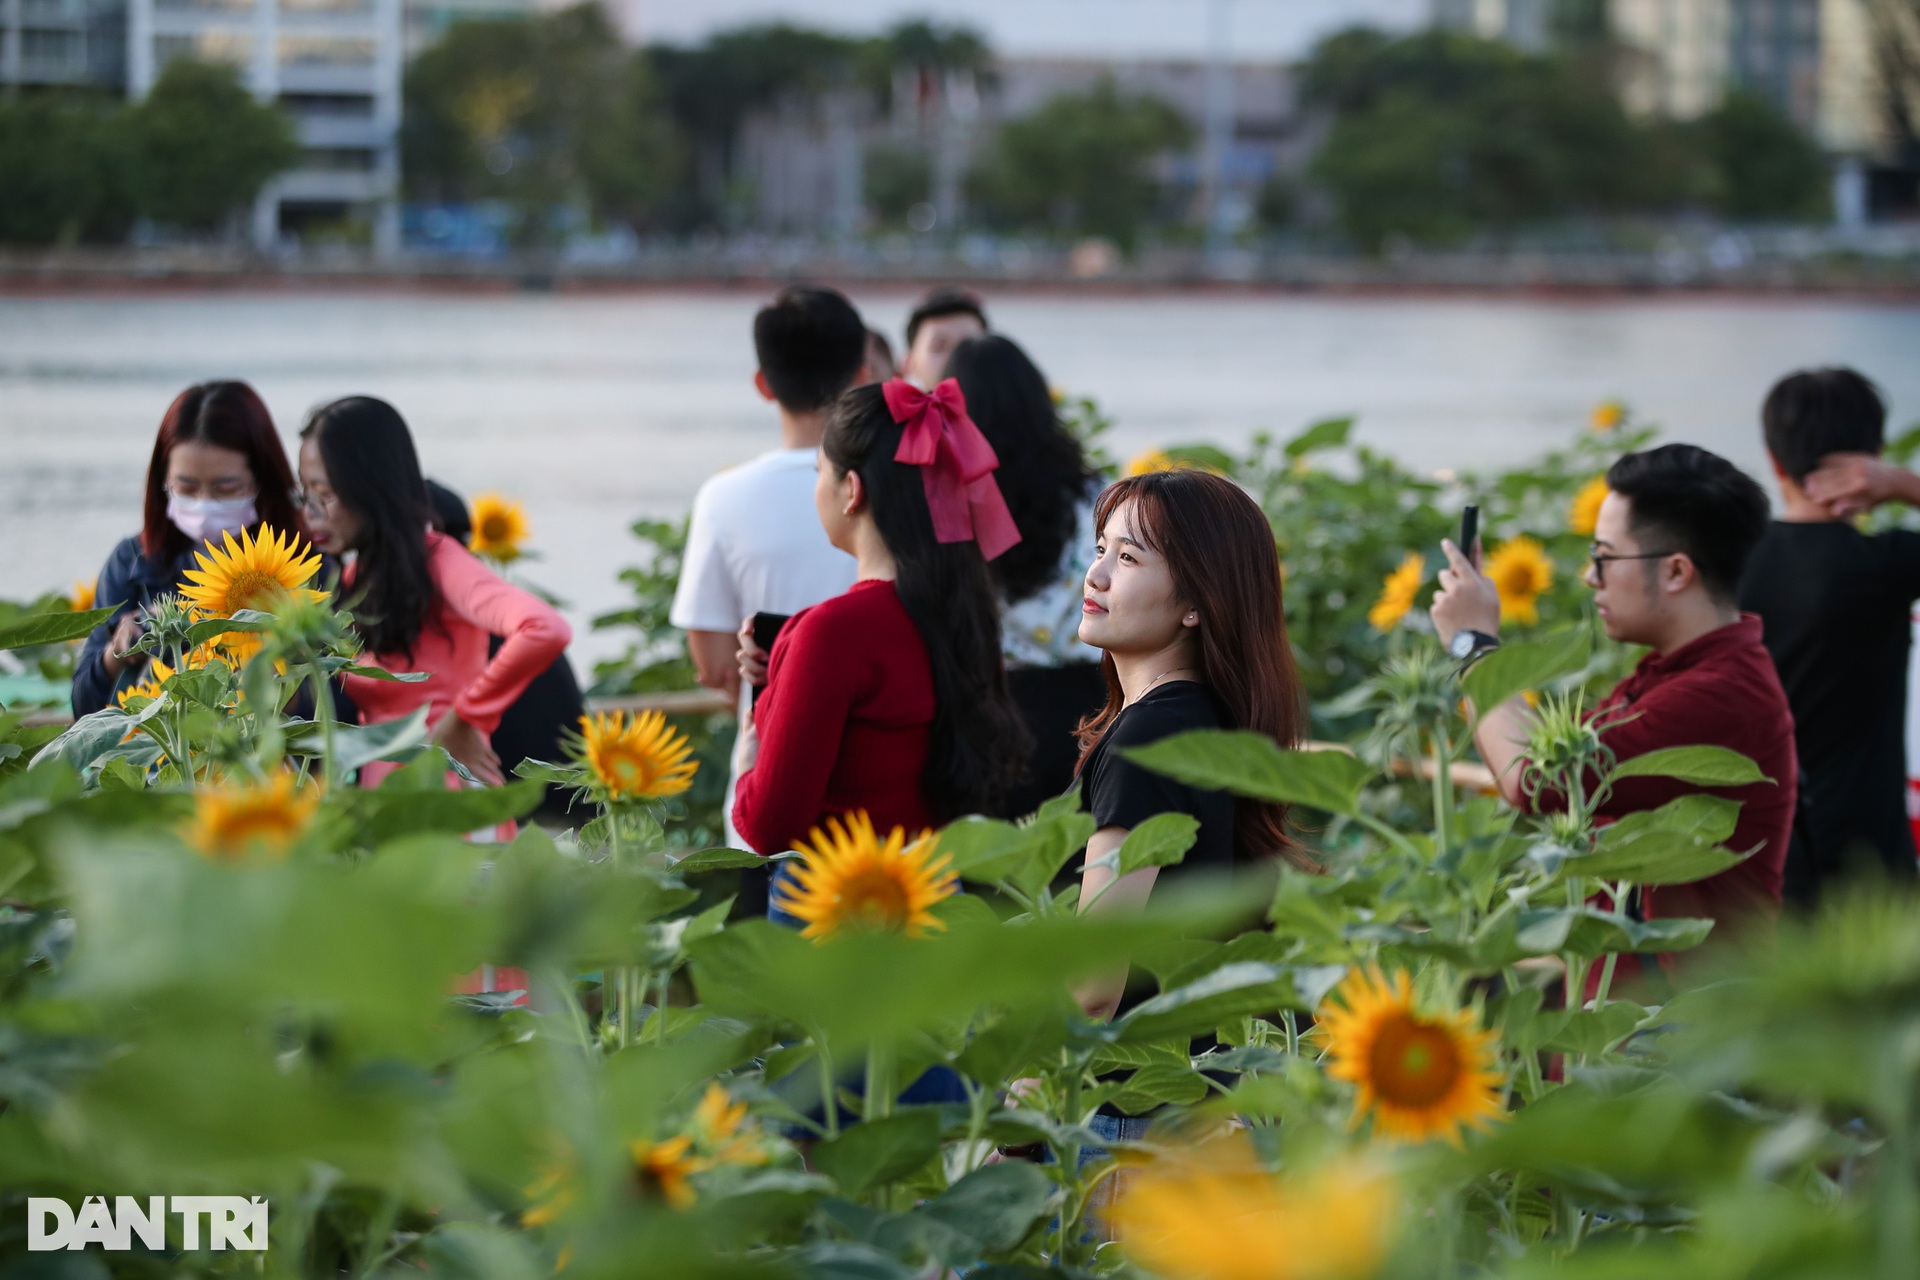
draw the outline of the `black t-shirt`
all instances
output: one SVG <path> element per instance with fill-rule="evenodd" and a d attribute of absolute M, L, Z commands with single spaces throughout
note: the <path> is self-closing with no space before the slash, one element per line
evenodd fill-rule
<path fill-rule="evenodd" d="M 1225 719 L 1206 688 L 1193 681 L 1177 681 L 1158 686 L 1121 711 L 1088 756 L 1082 771 L 1082 807 L 1093 815 L 1098 828 L 1119 827 L 1130 831 L 1160 813 L 1179 812 L 1195 817 L 1200 825 L 1194 844 L 1180 864 L 1159 868 L 1155 889 L 1193 873 L 1230 871 L 1234 862 L 1235 799 L 1230 793 L 1196 788 L 1133 763 L 1119 754 L 1122 749 L 1142 747 L 1183 731 L 1225 728 Z M 1117 1013 L 1124 1013 L 1156 993 L 1150 977 L 1137 970 L 1132 973 Z M 1210 1035 L 1192 1040 L 1190 1050 L 1196 1056 L 1214 1047 L 1217 1039 Z M 1099 1108 L 1104 1115 L 1125 1115 L 1110 1103 Z"/>
<path fill-rule="evenodd" d="M 1196 842 L 1180 864 L 1159 869 L 1158 885 L 1196 870 L 1229 870 L 1233 866 L 1235 801 L 1228 792 L 1201 790 L 1137 765 L 1119 754 L 1124 749 L 1142 747 L 1185 731 L 1224 728 L 1224 718 L 1207 689 L 1194 681 L 1174 681 L 1156 687 L 1121 711 L 1088 756 L 1082 771 L 1082 805 L 1095 819 L 1098 827 L 1138 828 L 1147 818 L 1170 812 L 1186 813 L 1200 821 Z"/>
<path fill-rule="evenodd" d="M 1902 879 L 1915 876 L 1915 852 L 1906 806 L 1905 714 L 1913 600 L 1920 597 L 1920 533 L 1901 530 L 1869 536 L 1844 523 L 1774 522 L 1754 552 L 1741 584 L 1740 607 L 1762 618 L 1765 645 L 1772 656 L 1793 712 L 1798 756 L 1805 779 L 1804 821 L 1786 865 L 1788 897 L 1807 903 L 1850 867 L 1874 866 Z"/>

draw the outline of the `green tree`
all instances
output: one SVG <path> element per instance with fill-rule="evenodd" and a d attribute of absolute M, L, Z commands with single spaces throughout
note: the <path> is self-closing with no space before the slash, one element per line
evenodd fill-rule
<path fill-rule="evenodd" d="M 1109 79 L 1088 92 L 1056 96 L 1030 115 L 1003 125 L 972 181 L 973 193 L 990 220 L 1007 226 L 1045 230 L 1068 236 L 1101 235 L 1130 252 L 1144 226 L 1162 210 L 1166 186 L 1152 170 L 1155 159 L 1192 143 L 1189 123 L 1170 105 L 1155 96 L 1122 96 Z"/>
<path fill-rule="evenodd" d="M 134 188 L 139 212 L 157 222 L 192 231 L 213 231 L 253 199 L 268 180 L 294 162 L 300 152 L 292 124 L 277 107 L 258 103 L 244 88 L 234 67 L 178 58 L 167 65 L 148 96 L 125 113 L 124 126 L 134 159 Z"/>
<path fill-rule="evenodd" d="M 1708 195 L 1717 211 L 1732 219 L 1798 218 L 1815 220 L 1829 214 L 1829 168 L 1818 146 L 1770 101 L 1750 93 L 1732 93 L 1718 108 L 1697 122 L 1700 148 L 1710 168 Z"/>
<path fill-rule="evenodd" d="M 554 207 L 582 205 L 593 218 L 648 222 L 668 180 L 672 140 L 662 120 L 646 63 L 625 51 L 604 11 L 594 3 L 533 17 L 478 20 L 458 24 L 409 67 L 404 88 L 403 165 L 405 187 L 413 198 L 435 200 L 508 199 L 521 208 L 521 240 L 534 241 L 545 234 Z"/>
<path fill-rule="evenodd" d="M 106 239 L 123 234 L 132 217 L 132 196 L 127 184 L 128 158 L 124 132 L 115 128 L 118 112 L 95 100 L 57 95 L 38 95 L 16 100 L 0 100 L 0 190 L 0 242 L 32 244 L 65 243 Z"/>
<path fill-rule="evenodd" d="M 1427 244 L 1457 241 L 1483 229 L 1505 230 L 1550 217 L 1640 210 L 1674 204 L 1683 192 L 1681 177 L 1660 130 L 1629 118 L 1605 78 L 1589 60 L 1527 55 L 1504 44 L 1441 31 L 1396 39 L 1368 29 L 1334 35 L 1317 49 L 1302 76 L 1305 99 L 1334 118 L 1332 126 L 1312 165 L 1310 174 L 1332 194 L 1343 229 L 1370 250 L 1399 234 Z"/>

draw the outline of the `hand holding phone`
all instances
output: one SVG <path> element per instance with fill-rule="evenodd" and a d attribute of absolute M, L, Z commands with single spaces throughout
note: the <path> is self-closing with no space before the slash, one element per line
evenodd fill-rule
<path fill-rule="evenodd" d="M 1476 568 L 1480 568 L 1480 559 L 1478 547 L 1480 508 L 1475 504 L 1468 504 L 1463 508 L 1459 539 L 1457 545 L 1461 552 Z"/>

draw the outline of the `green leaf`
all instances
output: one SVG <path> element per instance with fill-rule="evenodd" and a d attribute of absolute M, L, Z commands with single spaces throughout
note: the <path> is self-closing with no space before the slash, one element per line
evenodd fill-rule
<path fill-rule="evenodd" d="M 1288 441 L 1283 447 L 1285 455 L 1290 459 L 1295 459 L 1320 451 L 1344 447 L 1348 444 L 1351 430 L 1357 420 L 1350 416 L 1320 421 L 1312 425 L 1299 435 Z"/>
<path fill-rule="evenodd" d="M 1123 876 L 1147 867 L 1157 867 L 1178 864 L 1196 841 L 1199 822 L 1187 813 L 1169 812 L 1150 817 L 1130 831 L 1118 850 L 1118 875 Z"/>
<path fill-rule="evenodd" d="M 1748 856 L 1719 846 L 1732 835 L 1741 803 L 1716 796 L 1698 794 L 1683 796 L 1655 810 L 1632 813 L 1603 829 L 1594 853 L 1566 859 L 1558 874 L 1654 885 L 1690 883 L 1727 870 Z"/>
<path fill-rule="evenodd" d="M 1631 1001 L 1613 1000 L 1602 1010 L 1556 1011 L 1538 1014 L 1536 1026 L 1540 1047 L 1553 1051 L 1577 1054 L 1586 1057 L 1597 1056 L 1632 1033 L 1646 1018 L 1647 1010 Z"/>
<path fill-rule="evenodd" d="M 1051 1207 L 1052 1183 L 1038 1167 L 1021 1161 L 1007 1161 L 974 1170 L 918 1211 L 973 1239 L 978 1253 L 1003 1252 L 1014 1249 Z"/>
<path fill-rule="evenodd" d="M 917 1171 L 938 1153 L 941 1135 L 940 1112 L 933 1108 L 914 1108 L 877 1120 L 860 1124 L 816 1145 L 812 1153 L 813 1166 L 833 1178 L 844 1196 L 859 1196 L 878 1183 L 895 1180 Z"/>
<path fill-rule="evenodd" d="M 1115 1107 L 1129 1115 L 1138 1115 L 1168 1103 L 1189 1105 L 1205 1098 L 1210 1091 L 1207 1080 L 1185 1064 L 1177 1066 L 1156 1064 L 1135 1071 L 1108 1099 Z"/>
<path fill-rule="evenodd" d="M 577 786 L 582 781 L 583 771 L 578 765 L 558 764 L 528 758 L 518 762 L 513 771 L 516 777 L 535 779 L 550 785 Z"/>
<path fill-rule="evenodd" d="M 364 830 L 374 845 L 403 836 L 433 832 L 464 835 L 524 817 L 540 803 L 544 788 L 537 782 L 520 781 L 497 787 L 388 792 L 384 790 L 360 793 L 354 797 L 366 815 Z"/>
<path fill-rule="evenodd" d="M 1056 1053 L 1067 1040 L 1070 1026 L 1068 1012 L 1063 1001 L 1037 1002 L 1008 1010 L 976 1032 L 954 1062 L 955 1067 L 986 1088 L 999 1089 L 1024 1068 Z"/>
<path fill-rule="evenodd" d="M 334 764 L 342 774 L 351 773 L 363 766 L 424 744 L 430 736 L 426 722 L 430 707 L 423 705 L 408 717 L 362 726 L 340 725 L 334 729 Z M 319 725 L 303 725 L 298 736 L 289 736 L 288 752 L 312 756 L 324 754 L 325 740 Z"/>
<path fill-rule="evenodd" d="M 700 849 L 672 863 L 672 868 L 676 873 L 686 874 L 741 869 L 772 865 L 769 860 L 749 851 L 722 847 Z"/>
<path fill-rule="evenodd" d="M 431 672 L 411 672 L 395 673 L 379 667 L 354 664 L 350 664 L 341 668 L 341 674 L 348 674 L 381 681 L 414 683 L 423 682 L 431 678 Z"/>
<path fill-rule="evenodd" d="M 250 632 L 265 632 L 271 628 L 271 615 L 256 615 L 248 611 L 242 611 L 246 616 L 237 615 L 223 618 L 212 618 L 193 624 L 186 632 L 187 644 L 194 646 L 214 640 L 229 633 Z"/>
<path fill-rule="evenodd" d="M 1360 791 L 1377 772 L 1361 760 L 1342 751 L 1285 751 L 1264 735 L 1249 731 L 1200 730 L 1177 734 L 1146 746 L 1122 752 L 1129 760 L 1193 786 L 1216 790 L 1277 804 L 1298 804 L 1336 814 L 1353 815 L 1358 811 Z"/>
<path fill-rule="evenodd" d="M 1049 884 L 1071 857 L 1085 847 L 1095 828 L 1092 816 L 1074 809 L 1019 825 L 982 818 L 966 818 L 951 824 L 940 832 L 938 849 L 952 859 L 954 870 L 965 879 L 983 884 L 1009 883 L 1030 897 Z"/>
<path fill-rule="evenodd" d="M 155 698 L 137 713 L 128 713 L 116 707 L 108 707 L 81 718 L 41 749 L 29 768 L 38 768 L 51 761 L 63 761 L 76 770 L 84 772 L 137 727 L 153 717 L 167 704 L 164 698 Z"/>
<path fill-rule="evenodd" d="M 1287 969 L 1280 965 L 1248 961 L 1224 965 L 1195 982 L 1161 993 L 1139 1005 L 1112 1025 L 1120 1042 L 1160 1039 L 1177 1035 L 1197 1035 L 1210 1032 L 1229 1019 L 1294 1006 L 1299 1002 Z"/>
<path fill-rule="evenodd" d="M 116 605 L 82 612 L 65 611 L 30 615 L 0 627 L 0 651 L 61 643 L 87 636 L 97 627 L 110 619 L 118 609 Z"/>
<path fill-rule="evenodd" d="M 1775 781 L 1762 773 L 1754 761 L 1728 748 L 1710 745 L 1697 745 L 1653 750 L 1620 762 L 1611 773 L 1612 781 L 1633 777 L 1665 777 L 1703 786 L 1734 786 Z"/>
<path fill-rule="evenodd" d="M 1462 690 L 1480 714 L 1491 710 L 1504 702 L 1527 691 L 1543 688 L 1558 678 L 1581 670 L 1590 659 L 1592 640 L 1590 631 L 1583 626 L 1530 641 L 1505 644 L 1476 663 L 1462 679 Z"/>

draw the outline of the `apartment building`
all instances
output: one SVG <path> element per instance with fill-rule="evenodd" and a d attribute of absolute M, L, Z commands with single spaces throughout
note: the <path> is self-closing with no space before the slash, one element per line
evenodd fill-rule
<path fill-rule="evenodd" d="M 321 224 L 366 229 L 377 252 L 394 253 L 399 247 L 399 155 L 403 21 L 402 0 L 128 0 L 126 82 L 130 98 L 147 94 L 168 62 L 178 57 L 230 62 L 240 67 L 251 91 L 262 101 L 277 101 L 294 121 L 304 150 L 299 164 L 267 184 L 253 209 L 252 236 L 257 247 L 270 250 L 286 235 Z"/>
<path fill-rule="evenodd" d="M 123 0 L 0 0 L 0 86 L 87 86 L 118 87 L 123 73 L 125 10 Z"/>

